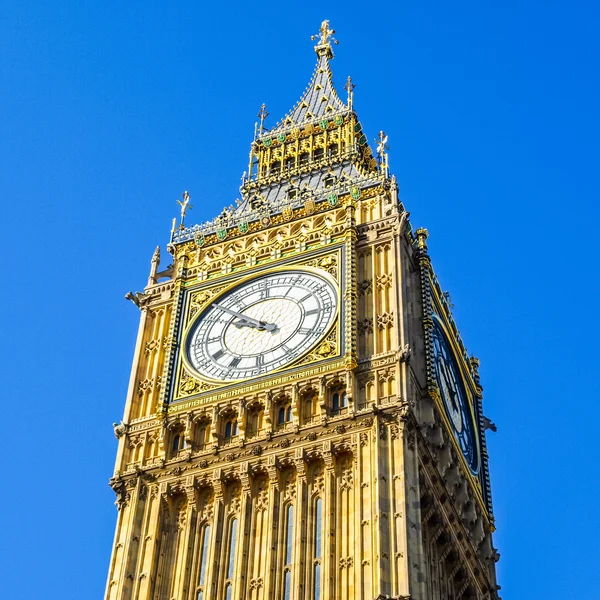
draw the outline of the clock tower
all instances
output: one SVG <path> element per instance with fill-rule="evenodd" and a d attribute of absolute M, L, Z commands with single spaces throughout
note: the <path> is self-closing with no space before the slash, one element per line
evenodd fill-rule
<path fill-rule="evenodd" d="M 127 295 L 140 309 L 140 324 L 123 420 L 115 428 L 119 448 L 112 485 L 117 497 L 118 516 L 105 600 L 254 600 L 497 599 L 490 491 L 478 360 L 468 355 L 431 265 L 425 229 L 413 230 L 388 166 L 386 138 L 382 131 L 374 156 L 352 103 L 353 85 L 348 78 L 345 102 L 336 94 L 330 70 L 333 34 L 325 20 L 316 39 L 317 65 L 308 87 L 294 108 L 270 130 L 261 109 L 239 202 L 202 226 L 183 223 L 191 197 L 182 196 L 180 225 L 174 224 L 168 248 L 174 263 L 161 271 L 159 248 L 153 256 L 147 288 Z"/>

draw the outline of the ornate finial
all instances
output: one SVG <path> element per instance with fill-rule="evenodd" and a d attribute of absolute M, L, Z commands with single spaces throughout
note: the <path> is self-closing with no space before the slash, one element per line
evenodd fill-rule
<path fill-rule="evenodd" d="M 190 198 L 189 194 L 186 190 L 182 195 L 182 200 L 177 200 L 177 202 L 181 207 L 181 221 L 179 229 L 184 229 L 184 221 L 187 210 L 194 208 L 190 203 L 189 205 Z"/>
<path fill-rule="evenodd" d="M 329 28 L 329 20 L 324 20 L 321 25 L 319 32 L 319 34 L 311 36 L 311 40 L 315 40 L 318 39 L 318 44 L 314 47 L 319 56 L 326 54 L 328 58 L 333 58 L 333 53 L 331 49 L 331 42 L 337 46 L 338 41 L 331 37 L 335 34 L 335 30 Z"/>
<path fill-rule="evenodd" d="M 348 76 L 346 84 L 344 87 L 348 94 L 348 99 L 347 103 L 350 110 L 352 110 L 353 94 L 353 90 L 356 88 L 355 83 L 354 85 L 350 76 Z"/>
<path fill-rule="evenodd" d="M 158 267 L 160 263 L 160 246 L 157 246 L 153 254 L 151 261 L 151 268 L 148 281 L 148 285 L 154 285 L 157 281 L 157 275 Z"/>
<path fill-rule="evenodd" d="M 419 249 L 427 251 L 427 246 L 426 241 L 428 237 L 428 230 L 424 228 L 418 228 L 415 233 Z"/>
<path fill-rule="evenodd" d="M 259 112 L 257 116 L 260 120 L 259 130 L 258 135 L 262 135 L 264 128 L 264 123 L 265 119 L 269 116 L 269 114 L 266 110 L 266 104 L 263 103 Z"/>
<path fill-rule="evenodd" d="M 389 148 L 388 144 L 387 146 L 388 138 L 384 131 L 380 131 L 378 137 L 375 141 L 377 145 L 376 151 L 378 155 L 378 161 L 385 177 L 389 177 L 389 161 L 387 151 Z"/>

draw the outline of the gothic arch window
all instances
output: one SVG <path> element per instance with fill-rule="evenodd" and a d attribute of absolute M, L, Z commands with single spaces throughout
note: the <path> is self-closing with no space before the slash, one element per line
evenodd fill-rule
<path fill-rule="evenodd" d="M 246 425 L 245 432 L 246 437 L 250 438 L 256 436 L 259 432 L 262 427 L 263 415 L 263 407 L 260 405 L 255 405 L 248 408 Z"/>
<path fill-rule="evenodd" d="M 313 153 L 313 157 L 314 161 L 318 161 L 324 158 L 324 149 L 322 148 L 316 148 Z"/>
<path fill-rule="evenodd" d="M 284 167 L 286 171 L 291 170 L 295 165 L 295 157 L 289 157 L 285 159 L 284 163 Z"/>
<path fill-rule="evenodd" d="M 331 403 L 332 413 L 334 415 L 343 414 L 347 412 L 348 404 L 348 396 L 345 388 L 334 388 L 332 391 Z"/>
<path fill-rule="evenodd" d="M 237 544 L 238 524 L 238 519 L 234 517 L 230 522 L 229 527 L 228 555 L 227 562 L 225 596 L 225 600 L 231 600 L 233 593 L 233 580 L 235 564 L 235 557 Z"/>
<path fill-rule="evenodd" d="M 224 429 L 224 439 L 229 440 L 238 435 L 239 431 L 238 425 L 237 418 L 230 418 L 225 422 Z"/>
<path fill-rule="evenodd" d="M 338 154 L 338 145 L 334 143 L 330 144 L 327 148 L 327 156 L 330 158 Z"/>
<path fill-rule="evenodd" d="M 171 443 L 171 451 L 172 455 L 176 455 L 177 453 L 185 448 L 185 438 L 183 430 L 178 429 L 173 432 Z"/>
<path fill-rule="evenodd" d="M 284 426 L 288 423 L 292 421 L 292 409 L 291 404 L 287 403 L 285 404 L 281 404 L 278 409 L 277 416 L 277 426 Z"/>
<path fill-rule="evenodd" d="M 307 152 L 302 152 L 299 156 L 298 161 L 300 166 L 308 164 L 309 160 L 309 153 Z"/>
<path fill-rule="evenodd" d="M 281 167 L 281 162 L 279 161 L 273 161 L 270 166 L 270 174 L 275 174 L 275 175 L 279 174 Z"/>
<path fill-rule="evenodd" d="M 302 395 L 302 419 L 305 424 L 311 423 L 317 419 L 320 411 L 319 407 L 318 394 L 313 388 Z"/>
<path fill-rule="evenodd" d="M 210 539 L 211 527 L 207 523 L 202 529 L 201 545 L 200 566 L 198 581 L 197 597 L 196 600 L 207 600 L 205 596 L 205 589 L 206 575 L 210 545 Z"/>
<path fill-rule="evenodd" d="M 317 497 L 314 502 L 314 541 L 313 564 L 313 600 L 321 600 L 321 573 L 322 551 L 322 511 L 322 497 Z"/>
<path fill-rule="evenodd" d="M 194 445 L 196 448 L 201 450 L 205 448 L 209 440 L 210 432 L 210 419 L 203 415 L 195 421 L 193 431 L 193 437 Z"/>
<path fill-rule="evenodd" d="M 285 561 L 283 575 L 283 600 L 290 600 L 291 596 L 292 572 L 294 537 L 294 506 L 290 503 L 285 510 L 286 519 L 285 526 Z"/>

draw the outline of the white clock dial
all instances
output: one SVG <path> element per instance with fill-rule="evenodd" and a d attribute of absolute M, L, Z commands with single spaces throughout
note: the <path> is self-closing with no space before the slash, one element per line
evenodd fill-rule
<path fill-rule="evenodd" d="M 337 310 L 337 293 L 333 284 L 326 278 L 307 271 L 296 270 L 274 273 L 257 278 L 241 285 L 214 300 L 195 322 L 188 336 L 186 349 L 189 362 L 198 373 L 208 378 L 226 381 L 238 380 L 265 374 L 283 367 L 298 358 L 318 342 L 333 323 Z"/>

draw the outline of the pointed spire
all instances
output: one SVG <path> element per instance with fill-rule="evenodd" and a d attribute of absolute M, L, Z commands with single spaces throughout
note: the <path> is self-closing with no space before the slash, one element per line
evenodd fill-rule
<path fill-rule="evenodd" d="M 329 62 L 333 58 L 332 43 L 337 45 L 337 41 L 332 37 L 335 31 L 329 28 L 329 21 L 324 20 L 318 34 L 310 37 L 314 40 L 318 40 L 315 50 L 318 57 L 317 64 L 311 80 L 300 100 L 276 127 L 268 132 L 271 136 L 278 131 L 309 122 L 331 117 L 342 112 L 346 112 L 348 108 L 338 96 L 334 87 Z"/>

